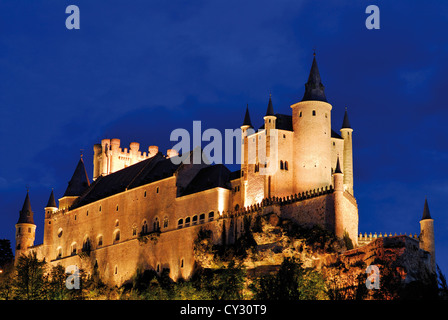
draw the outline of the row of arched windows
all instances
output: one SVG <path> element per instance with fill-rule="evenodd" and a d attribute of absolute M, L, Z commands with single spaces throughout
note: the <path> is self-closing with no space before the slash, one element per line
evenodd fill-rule
<path fill-rule="evenodd" d="M 203 213 L 198 216 L 199 215 L 195 215 L 191 217 L 181 218 L 178 221 L 177 229 L 178 227 L 178 229 L 195 225 L 205 223 L 206 215 L 207 214 Z M 212 211 L 208 213 L 208 221 L 213 221 L 214 219 L 214 212 Z"/>

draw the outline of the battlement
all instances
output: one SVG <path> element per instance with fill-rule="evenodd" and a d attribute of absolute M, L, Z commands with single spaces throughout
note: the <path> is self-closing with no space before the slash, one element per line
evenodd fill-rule
<path fill-rule="evenodd" d="M 364 232 L 364 236 L 361 232 L 358 237 L 358 242 L 359 246 L 361 246 L 366 245 L 375 240 L 378 238 L 383 238 L 388 237 L 397 236 L 397 232 L 396 234 L 395 232 L 393 236 L 392 233 L 387 234 L 387 232 L 384 233 L 384 236 L 380 231 L 379 235 L 375 232 L 374 234 L 370 233 L 369 234 L 365 233 Z M 411 232 L 408 237 L 418 240 L 419 238 L 418 234 L 411 235 L 413 234 Z M 408 235 L 405 232 L 404 237 Z M 400 233 L 399 236 L 402 236 L 402 233 Z"/>
<path fill-rule="evenodd" d="M 237 210 L 232 210 L 220 213 L 222 218 L 228 218 L 238 216 L 242 216 L 247 214 L 251 214 L 257 212 L 261 210 L 265 207 L 275 205 L 280 205 L 280 206 L 302 201 L 309 199 L 318 197 L 324 195 L 332 194 L 334 191 L 333 185 L 323 187 L 311 190 L 305 192 L 292 194 L 291 196 L 281 197 L 272 197 L 263 199 L 261 202 L 245 207 L 241 208 Z"/>
<path fill-rule="evenodd" d="M 159 151 L 158 146 L 148 146 L 148 152 L 140 151 L 140 143 L 136 142 L 131 142 L 128 149 L 119 147 L 121 143 L 120 139 L 103 139 L 100 144 L 94 144 L 94 167 L 93 180 L 96 180 L 100 175 L 104 176 L 125 168 L 139 162 L 155 156 Z"/>

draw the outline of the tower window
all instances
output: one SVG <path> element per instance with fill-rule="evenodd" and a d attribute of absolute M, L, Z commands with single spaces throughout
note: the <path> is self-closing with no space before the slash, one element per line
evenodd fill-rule
<path fill-rule="evenodd" d="M 314 109 L 312 112 L 313 117 L 314 116 L 316 116 L 316 111 Z"/>
<path fill-rule="evenodd" d="M 284 169 L 287 170 L 288 170 L 288 163 L 286 160 L 284 163 Z"/>
<path fill-rule="evenodd" d="M 116 209 L 117 212 L 119 210 L 119 206 L 117 204 Z"/>
<path fill-rule="evenodd" d="M 147 195 L 147 192 L 145 190 L 144 192 L 144 197 L 148 196 Z"/>
<path fill-rule="evenodd" d="M 283 170 L 284 169 L 283 162 L 281 159 L 280 164 L 280 169 Z"/>
<path fill-rule="evenodd" d="M 158 195 L 159 191 L 159 187 L 156 188 L 156 192 Z"/>
<path fill-rule="evenodd" d="M 299 112 L 299 117 L 302 117 L 302 111 Z"/>

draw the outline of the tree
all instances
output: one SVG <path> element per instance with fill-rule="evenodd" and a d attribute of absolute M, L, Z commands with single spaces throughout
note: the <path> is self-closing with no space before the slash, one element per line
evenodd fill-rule
<path fill-rule="evenodd" d="M 34 300 L 43 299 L 45 295 L 46 280 L 44 274 L 46 263 L 44 260 L 39 260 L 36 255 L 36 252 L 31 252 L 27 255 L 21 254 L 17 260 L 16 271 L 16 280 L 15 284 L 16 290 L 16 295 L 18 299 Z"/>
<path fill-rule="evenodd" d="M 293 257 L 285 257 L 280 267 L 280 268 L 276 274 L 263 276 L 255 280 L 250 288 L 254 293 L 254 298 L 262 300 L 309 300 L 326 299 L 325 288 L 325 281 L 321 274 L 315 270 L 303 268 L 302 263 Z"/>

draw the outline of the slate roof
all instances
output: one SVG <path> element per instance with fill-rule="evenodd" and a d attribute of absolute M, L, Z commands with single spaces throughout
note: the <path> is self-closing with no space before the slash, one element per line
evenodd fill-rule
<path fill-rule="evenodd" d="M 90 186 L 90 182 L 85 168 L 84 163 L 82 158 L 80 158 L 76 168 L 72 177 L 68 184 L 68 186 L 63 196 L 63 197 L 70 196 L 79 196 Z"/>
<path fill-rule="evenodd" d="M 271 93 L 269 96 L 269 100 L 267 109 L 265 117 L 266 116 L 273 116 L 274 114 L 273 106 L 271 97 Z"/>
<path fill-rule="evenodd" d="M 52 190 L 47 204 L 46 207 L 47 208 L 57 208 L 56 202 L 55 199 L 53 190 Z"/>
<path fill-rule="evenodd" d="M 421 220 L 430 219 L 432 219 L 430 215 L 430 213 L 428 203 L 426 198 L 425 201 L 423 213 L 423 215 Z"/>
<path fill-rule="evenodd" d="M 249 127 L 253 128 L 250 117 L 249 112 L 248 106 L 247 104 L 246 111 L 244 119 L 242 126 L 248 125 Z"/>
<path fill-rule="evenodd" d="M 174 164 L 170 159 L 166 159 L 160 152 L 153 157 L 145 160 L 105 176 L 101 176 L 93 182 L 91 186 L 76 200 L 72 206 L 72 208 L 80 207 L 85 205 L 107 197 L 127 190 L 172 176 L 179 166 Z"/>
<path fill-rule="evenodd" d="M 326 95 L 325 97 L 324 87 L 321 81 L 320 73 L 319 72 L 315 55 L 314 56 L 309 76 L 308 81 L 305 85 L 305 92 L 302 101 L 320 101 L 327 102 Z"/>
<path fill-rule="evenodd" d="M 27 190 L 27 193 L 22 209 L 19 213 L 19 219 L 17 223 L 27 223 L 34 224 L 33 213 L 30 202 L 29 194 Z"/>
<path fill-rule="evenodd" d="M 347 109 L 346 107 L 345 111 L 342 127 L 343 128 L 347 128 L 351 129 L 350 123 L 348 117 Z"/>
<path fill-rule="evenodd" d="M 231 189 L 230 181 L 231 173 L 229 169 L 222 164 L 215 164 L 201 169 L 195 177 L 191 181 L 181 194 L 181 196 L 192 194 L 214 188 L 220 187 L 228 189 Z"/>

